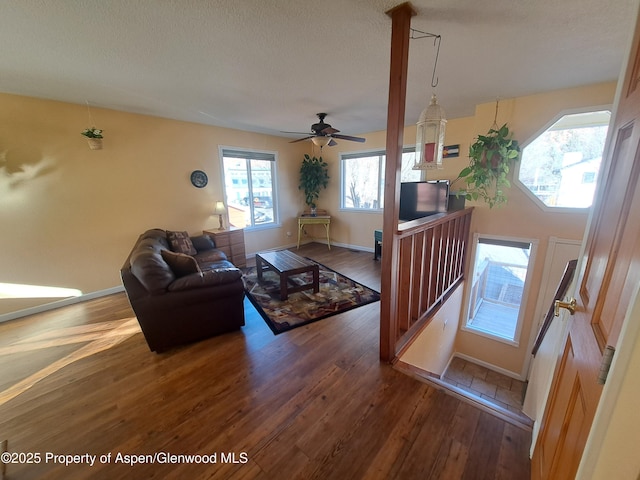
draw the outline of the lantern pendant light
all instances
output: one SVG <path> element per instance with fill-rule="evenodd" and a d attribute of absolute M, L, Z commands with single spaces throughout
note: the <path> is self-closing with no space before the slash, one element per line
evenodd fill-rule
<path fill-rule="evenodd" d="M 444 109 L 439 105 L 435 94 L 432 94 L 431 101 L 428 107 L 424 109 L 417 124 L 416 139 L 416 152 L 414 170 L 422 170 L 439 169 L 443 168 L 442 161 L 446 122 Z"/>

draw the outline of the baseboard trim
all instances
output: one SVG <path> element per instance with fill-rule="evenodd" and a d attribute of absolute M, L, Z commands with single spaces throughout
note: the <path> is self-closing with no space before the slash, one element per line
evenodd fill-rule
<path fill-rule="evenodd" d="M 72 297 L 53 302 L 48 303 L 0 315 L 0 323 L 35 314 L 90 300 L 117 293 L 124 292 L 124 287 L 121 285 L 119 286 L 106 289 L 81 295 L 76 297 Z"/>
<path fill-rule="evenodd" d="M 374 250 L 373 248 L 336 242 L 331 241 L 331 246 L 334 246 L 346 248 L 352 250 L 368 252 L 373 254 Z M 252 253 L 248 253 L 246 256 L 247 260 L 255 259 L 255 253 L 266 251 L 273 251 L 285 249 L 291 249 L 296 247 L 298 243 L 294 243 L 262 250 Z M 307 245 L 313 243 L 317 243 L 327 245 L 327 241 L 322 239 L 314 239 L 302 241 L 299 246 Z"/>
<path fill-rule="evenodd" d="M 485 367 L 496 372 L 517 380 L 522 381 L 526 381 L 526 378 L 515 372 L 510 371 L 505 369 L 464 354 L 459 352 L 455 352 L 452 357 L 450 361 L 455 357 L 461 358 L 469 362 Z"/>
<path fill-rule="evenodd" d="M 369 247 L 364 247 L 364 246 L 348 244 L 337 242 L 332 241 L 330 246 L 334 246 L 346 248 L 352 250 L 374 253 L 374 249 Z M 328 241 L 321 239 L 314 239 L 313 242 L 318 243 L 324 244 L 326 245 Z M 312 243 L 311 241 L 307 243 Z"/>

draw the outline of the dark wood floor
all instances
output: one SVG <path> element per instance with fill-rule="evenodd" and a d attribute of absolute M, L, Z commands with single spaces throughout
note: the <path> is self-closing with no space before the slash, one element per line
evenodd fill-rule
<path fill-rule="evenodd" d="M 0 324 L 0 440 L 8 439 L 10 452 L 40 453 L 41 463 L 7 465 L 7 479 L 153 478 L 188 479 L 528 479 L 530 433 L 378 362 L 379 303 L 371 304 L 274 337 L 250 303 L 246 302 L 246 328 L 159 355 L 149 352 L 123 293 L 111 296 Z M 371 254 L 311 243 L 299 252 L 375 289 L 380 289 L 380 267 Z M 216 455 L 216 463 L 161 463 L 162 455 L 154 462 L 131 466 L 116 462 L 117 456 L 155 453 Z M 62 465 L 44 457 L 47 453 L 68 455 L 97 454 L 96 465 Z"/>

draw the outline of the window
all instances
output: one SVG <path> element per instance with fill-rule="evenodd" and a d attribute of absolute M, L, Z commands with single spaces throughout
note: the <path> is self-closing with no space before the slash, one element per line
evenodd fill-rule
<path fill-rule="evenodd" d="M 365 152 L 341 155 L 341 208 L 357 210 L 379 210 L 383 209 L 384 188 L 385 152 L 380 150 L 373 152 Z M 421 181 L 421 171 L 413 170 L 414 158 L 414 146 L 403 150 L 402 158 L 401 181 Z"/>
<path fill-rule="evenodd" d="M 519 336 L 525 296 L 528 283 L 530 267 L 533 263 L 536 241 L 491 237 L 474 234 L 474 262 L 467 317 L 464 329 L 486 336 L 493 337 L 517 345 Z"/>
<path fill-rule="evenodd" d="M 600 165 L 610 118 L 610 111 L 597 111 L 592 112 L 564 115 L 531 142 L 523 149 L 517 178 L 529 193 L 546 207 L 587 208 L 591 206 L 596 186 L 595 182 Z"/>
<path fill-rule="evenodd" d="M 238 227 L 254 227 L 272 225 L 277 223 L 276 193 L 275 178 L 276 157 L 274 153 L 243 150 L 222 149 L 222 158 L 225 193 L 230 225 Z"/>

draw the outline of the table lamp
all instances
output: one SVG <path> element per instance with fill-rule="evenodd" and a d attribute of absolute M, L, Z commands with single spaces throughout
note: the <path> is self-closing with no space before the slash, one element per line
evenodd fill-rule
<path fill-rule="evenodd" d="M 215 205 L 215 209 L 214 213 L 219 215 L 219 229 L 217 230 L 224 230 L 223 218 L 223 214 L 227 213 L 226 212 L 226 209 L 223 201 L 217 201 Z"/>

